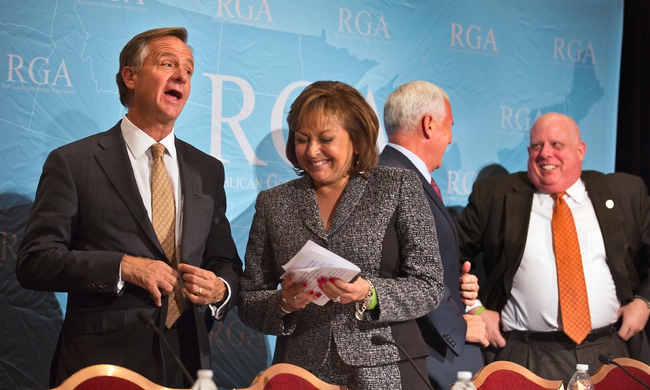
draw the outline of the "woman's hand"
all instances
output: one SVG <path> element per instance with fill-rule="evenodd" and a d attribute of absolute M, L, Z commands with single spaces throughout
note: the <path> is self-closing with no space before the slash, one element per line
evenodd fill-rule
<path fill-rule="evenodd" d="M 348 283 L 341 280 L 332 278 L 333 279 L 320 278 L 318 281 L 320 289 L 334 302 L 337 303 L 346 304 L 354 302 L 363 302 L 368 294 L 370 287 L 370 283 L 366 280 L 360 277 L 352 283 Z"/>
<path fill-rule="evenodd" d="M 282 296 L 288 303 L 284 305 L 285 309 L 289 309 L 289 311 L 293 311 L 301 309 L 322 295 L 320 292 L 318 293 L 313 290 L 306 290 L 307 284 L 305 283 L 295 283 L 295 277 L 291 274 L 281 282 L 281 292 Z"/>

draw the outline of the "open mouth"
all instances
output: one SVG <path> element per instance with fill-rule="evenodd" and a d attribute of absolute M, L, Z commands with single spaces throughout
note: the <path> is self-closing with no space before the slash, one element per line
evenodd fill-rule
<path fill-rule="evenodd" d="M 183 96 L 183 95 L 180 91 L 172 89 L 171 90 L 165 91 L 165 94 L 174 98 L 177 100 L 181 100 Z"/>

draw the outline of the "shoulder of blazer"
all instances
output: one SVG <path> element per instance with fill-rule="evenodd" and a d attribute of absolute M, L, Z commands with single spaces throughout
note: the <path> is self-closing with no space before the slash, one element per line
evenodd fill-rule
<path fill-rule="evenodd" d="M 107 149 L 116 144 L 125 144 L 121 132 L 120 121 L 112 128 L 106 131 L 94 134 L 61 146 L 55 149 L 65 154 L 71 153 L 87 152 L 91 152 L 99 146 L 102 149 Z"/>
<path fill-rule="evenodd" d="M 175 145 L 177 149 L 177 153 L 181 154 L 188 162 L 193 161 L 199 164 L 211 164 L 224 165 L 221 161 L 214 157 L 204 152 L 192 145 L 178 138 L 175 138 Z"/>
<path fill-rule="evenodd" d="M 496 197 L 502 196 L 505 194 L 514 192 L 518 193 L 522 193 L 534 192 L 535 189 L 528 177 L 527 172 L 523 171 L 510 174 L 488 177 L 478 180 L 474 183 L 473 190 L 489 193 Z"/>

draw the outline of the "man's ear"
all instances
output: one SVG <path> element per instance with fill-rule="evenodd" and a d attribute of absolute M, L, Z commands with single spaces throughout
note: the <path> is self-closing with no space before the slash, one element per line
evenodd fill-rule
<path fill-rule="evenodd" d="M 433 134 L 433 131 L 435 131 L 435 125 L 436 123 L 431 115 L 427 114 L 422 117 L 421 122 L 421 128 L 420 130 L 424 138 L 427 139 L 431 138 Z"/>
<path fill-rule="evenodd" d="M 137 73 L 134 72 L 133 68 L 129 66 L 126 66 L 122 69 L 121 74 L 122 78 L 125 84 L 128 89 L 135 89 L 135 80 L 137 77 Z"/>

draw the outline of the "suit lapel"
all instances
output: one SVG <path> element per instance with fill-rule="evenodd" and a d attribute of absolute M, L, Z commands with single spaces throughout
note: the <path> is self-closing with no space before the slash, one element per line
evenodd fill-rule
<path fill-rule="evenodd" d="M 121 199 L 126 205 L 147 236 L 156 246 L 160 250 L 160 254 L 164 259 L 164 252 L 161 247 L 149 218 L 141 196 L 137 186 L 130 161 L 127 154 L 126 145 L 121 132 L 120 121 L 118 124 L 107 132 L 98 142 L 100 149 L 95 155 L 96 160 L 106 175 Z"/>
<path fill-rule="evenodd" d="M 359 176 L 351 178 L 344 191 L 337 207 L 329 229 L 328 234 L 333 234 L 342 226 L 344 226 L 348 219 L 352 216 L 368 186 L 368 182 L 369 181 Z"/>
<path fill-rule="evenodd" d="M 585 183 L 585 187 L 588 195 L 591 200 L 599 225 L 605 247 L 607 264 L 611 271 L 617 287 L 626 285 L 628 279 L 624 261 L 620 258 L 624 245 L 624 238 L 623 225 L 620 219 L 623 214 L 617 204 L 617 200 L 615 194 L 604 185 L 605 183 L 597 177 L 592 176 L 587 172 L 583 172 L 582 177 Z M 618 291 L 618 297 L 623 296 L 620 291 Z M 612 208 L 608 208 L 605 204 L 610 204 Z"/>
<path fill-rule="evenodd" d="M 183 253 L 188 253 L 183 248 L 189 249 L 187 246 L 191 237 L 192 224 L 186 222 L 196 220 L 196 212 L 199 210 L 198 203 L 203 197 L 203 193 L 195 190 L 195 184 L 201 181 L 198 173 L 187 162 L 188 157 L 184 149 L 177 138 L 175 142 L 178 161 L 179 171 L 179 176 L 181 187 L 181 206 L 182 208 L 180 225 L 182 230 L 181 243 L 181 262 L 188 262 L 187 258 L 183 257 Z"/>
<path fill-rule="evenodd" d="M 334 234 L 340 227 L 345 225 L 346 221 L 350 218 L 367 188 L 367 180 L 359 176 L 351 178 L 344 191 L 336 210 L 328 231 L 325 230 L 323 221 L 317 203 L 315 193 L 311 179 L 307 175 L 298 181 L 296 187 L 297 191 L 293 195 L 298 198 L 297 203 L 302 220 L 308 228 L 322 240 L 327 241 L 329 235 Z"/>
<path fill-rule="evenodd" d="M 454 242 L 455 247 L 458 247 L 458 240 L 454 221 L 444 204 L 441 198 L 436 194 L 431 185 L 412 162 L 402 153 L 389 145 L 384 148 L 382 152 L 382 157 L 386 157 L 387 160 L 393 160 L 398 164 L 389 164 L 392 166 L 408 169 L 417 173 L 421 181 L 425 193 L 430 200 L 444 216 L 454 232 L 455 244 Z"/>
<path fill-rule="evenodd" d="M 504 210 L 505 220 L 504 255 L 506 259 L 511 259 L 510 264 L 500 261 L 498 263 L 508 267 L 505 271 L 505 281 L 512 281 L 522 258 L 526 242 L 534 192 L 532 185 L 525 174 L 521 181 L 514 183 L 512 188 L 512 192 L 508 193 L 505 198 Z M 510 291 L 512 286 L 506 286 L 506 291 Z"/>
<path fill-rule="evenodd" d="M 318 237 L 325 242 L 327 241 L 327 233 L 325 230 L 323 222 L 317 203 L 315 193 L 311 179 L 309 176 L 305 175 L 295 182 L 295 191 L 291 191 L 288 195 L 294 197 L 294 204 L 298 205 L 297 210 L 304 224 Z"/>

